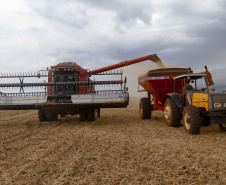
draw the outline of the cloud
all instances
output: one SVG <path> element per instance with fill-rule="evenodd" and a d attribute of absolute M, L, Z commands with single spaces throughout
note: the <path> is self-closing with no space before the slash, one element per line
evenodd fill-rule
<path fill-rule="evenodd" d="M 0 60 L 1 66 L 4 66 L 4 71 L 22 71 L 42 69 L 48 66 L 54 65 L 60 62 L 73 61 L 78 63 L 83 67 L 89 69 L 93 69 L 114 64 L 121 61 L 136 58 L 150 54 L 157 53 L 166 65 L 174 64 L 179 66 L 190 67 L 196 72 L 203 71 L 206 64 L 210 70 L 217 70 L 226 67 L 225 61 L 226 55 L 226 39 L 225 34 L 226 30 L 225 1 L 221 0 L 215 0 L 199 1 L 193 0 L 189 1 L 171 0 L 152 0 L 154 1 L 142 0 L 138 1 L 132 0 L 116 0 L 112 1 L 96 0 L 51 0 L 47 1 L 43 0 L 4 0 L 0 2 L 1 8 L 0 23 Z M 219 77 L 219 73 L 215 73 L 216 78 L 215 83 L 219 82 L 223 85 Z M 141 67 L 145 68 L 143 64 L 137 64 L 134 69 Z M 125 75 L 130 75 L 127 69 Z"/>

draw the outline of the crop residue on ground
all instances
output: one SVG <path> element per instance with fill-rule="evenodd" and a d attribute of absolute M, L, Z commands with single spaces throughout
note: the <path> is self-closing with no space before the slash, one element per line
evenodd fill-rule
<path fill-rule="evenodd" d="M 88 122 L 80 123 L 78 116 L 68 116 L 60 119 L 54 122 L 47 122 L 39 123 L 37 116 L 37 111 L 0 111 L 0 184 L 114 184 L 226 184 L 225 134 L 215 124 L 208 127 L 202 127 L 201 134 L 196 136 L 185 133 L 183 127 L 177 128 L 171 128 L 166 126 L 163 113 L 158 111 L 152 113 L 152 120 L 140 120 L 138 110 L 138 99 L 131 99 L 131 103 L 127 109 L 101 109 L 101 118 L 93 122 Z"/>

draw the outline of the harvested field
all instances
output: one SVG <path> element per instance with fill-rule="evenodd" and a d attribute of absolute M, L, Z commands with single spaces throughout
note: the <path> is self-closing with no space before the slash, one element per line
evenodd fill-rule
<path fill-rule="evenodd" d="M 152 113 L 152 120 L 140 120 L 138 110 L 138 99 L 131 99 L 128 109 L 101 109 L 101 118 L 94 122 L 90 122 L 80 123 L 78 116 L 61 118 L 57 121 L 40 123 L 37 116 L 37 111 L 0 111 L 0 184 L 114 184 L 214 184 L 226 184 L 226 148 L 225 141 L 226 136 L 215 124 L 208 127 L 202 127 L 201 135 L 189 135 L 184 132 L 183 127 L 177 128 L 171 128 L 166 126 L 163 117 L 163 113 L 158 111 Z"/>

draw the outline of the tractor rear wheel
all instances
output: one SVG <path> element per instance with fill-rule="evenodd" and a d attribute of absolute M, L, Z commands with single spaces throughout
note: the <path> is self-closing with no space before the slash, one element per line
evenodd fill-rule
<path fill-rule="evenodd" d="M 219 126 L 221 131 L 226 132 L 226 127 L 222 126 L 224 125 L 222 124 L 217 125 Z"/>
<path fill-rule="evenodd" d="M 95 121 L 96 116 L 96 112 L 94 108 L 89 108 L 88 111 L 88 116 L 87 120 L 90 121 Z"/>
<path fill-rule="evenodd" d="M 87 109 L 81 109 L 79 110 L 80 118 L 80 122 L 83 122 L 88 120 L 88 114 L 86 113 L 88 113 Z"/>
<path fill-rule="evenodd" d="M 150 119 L 151 117 L 151 104 L 149 99 L 147 98 L 142 98 L 140 99 L 140 103 L 139 110 L 141 119 Z"/>
<path fill-rule="evenodd" d="M 165 104 L 165 108 L 164 112 L 167 125 L 171 127 L 179 127 L 180 125 L 181 119 L 181 115 L 179 107 L 176 104 L 171 98 L 167 98 Z"/>
<path fill-rule="evenodd" d="M 41 109 L 39 109 L 38 112 L 39 121 L 42 122 L 47 121 L 47 118 L 45 114 L 45 111 Z"/>
<path fill-rule="evenodd" d="M 200 114 L 200 110 L 194 106 L 188 106 L 184 108 L 183 115 L 183 124 L 185 131 L 191 134 L 199 134 L 201 129 L 202 121 Z"/>

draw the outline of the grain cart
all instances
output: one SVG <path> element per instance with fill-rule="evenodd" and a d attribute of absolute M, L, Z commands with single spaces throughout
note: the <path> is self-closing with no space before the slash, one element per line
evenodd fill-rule
<path fill-rule="evenodd" d="M 0 83 L 0 91 L 5 90 L 7 92 L 0 92 L 0 110 L 17 110 L 38 109 L 38 114 L 40 122 L 47 121 L 52 121 L 57 120 L 59 115 L 63 117 L 68 114 L 73 115 L 80 114 L 80 121 L 94 121 L 96 116 L 100 117 L 100 108 L 122 108 L 127 107 L 129 100 L 129 94 L 126 87 L 126 79 L 122 80 L 122 70 L 112 71 L 114 69 L 133 64 L 147 60 L 152 60 L 154 63 L 160 59 L 154 54 L 128 61 L 121 62 L 117 64 L 91 71 L 83 68 L 76 64 L 71 62 L 61 63 L 46 70 L 43 70 L 36 73 L 4 73 L 0 74 L 0 79 L 7 82 L 13 79 L 19 79 L 20 83 Z M 112 80 L 106 80 L 108 76 L 113 77 L 115 76 L 120 78 Z M 29 92 L 24 91 L 28 88 L 37 88 Z M 100 75 L 99 79 L 104 79 L 99 81 L 91 78 L 96 78 Z M 48 82 L 39 80 L 48 78 Z M 14 88 L 19 88 L 19 92 L 15 92 Z M 29 80 L 34 82 L 28 82 Z"/>
<path fill-rule="evenodd" d="M 138 78 L 140 84 L 144 89 L 144 91 L 147 91 L 148 97 L 140 99 L 140 113 L 141 119 L 151 119 L 151 112 L 154 110 L 160 110 L 164 112 L 165 117 L 167 125 L 173 127 L 180 127 L 181 119 L 185 130 L 186 131 L 191 134 L 199 134 L 200 132 L 201 126 L 207 126 L 211 123 L 215 124 L 219 124 L 220 130 L 225 131 L 223 124 L 226 124 L 226 93 L 216 93 L 213 88 L 211 93 L 209 90 L 209 86 L 214 84 L 213 83 L 211 75 L 206 68 L 206 71 L 201 73 L 195 73 L 189 68 L 165 68 L 163 69 L 151 70 L 146 74 L 143 75 Z M 186 89 L 186 84 L 190 83 L 194 83 L 194 88 Z M 202 88 L 197 86 L 201 84 L 197 82 L 202 79 L 205 83 L 202 84 L 206 87 Z"/>

